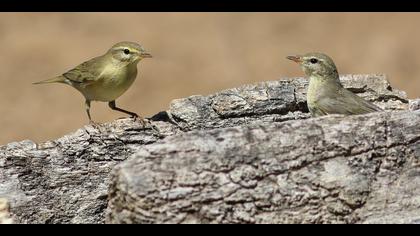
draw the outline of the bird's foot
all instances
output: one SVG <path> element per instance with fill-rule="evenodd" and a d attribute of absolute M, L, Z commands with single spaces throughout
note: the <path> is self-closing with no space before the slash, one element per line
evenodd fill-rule
<path fill-rule="evenodd" d="M 89 123 L 89 125 L 96 129 L 99 129 L 100 124 L 99 123 L 92 120 L 90 120 Z"/>
<path fill-rule="evenodd" d="M 140 122 L 144 129 L 146 125 L 146 123 L 147 121 L 140 116 L 136 114 L 132 116 L 132 117 L 135 122 Z"/>
<path fill-rule="evenodd" d="M 159 133 L 160 133 L 160 129 L 159 131 L 158 127 L 151 123 L 152 122 L 148 119 L 146 119 L 142 117 L 137 115 L 138 116 L 133 116 L 134 121 L 137 121 L 141 123 L 144 129 L 145 128 L 147 127 L 145 126 L 150 126 L 153 130 Z"/>

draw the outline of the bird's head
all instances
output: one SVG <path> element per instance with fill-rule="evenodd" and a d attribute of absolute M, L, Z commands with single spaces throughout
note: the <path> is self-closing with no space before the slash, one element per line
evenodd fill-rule
<path fill-rule="evenodd" d="M 329 78 L 334 80 L 338 79 L 338 72 L 336 67 L 332 59 L 328 56 L 322 53 L 306 53 L 308 54 L 300 55 L 288 56 L 287 59 L 294 61 L 300 65 L 306 76 L 311 77 L 319 77 L 327 79 Z"/>
<path fill-rule="evenodd" d="M 144 58 L 150 58 L 153 56 L 152 55 L 145 51 L 145 49 L 140 45 L 136 43 L 132 42 L 119 42 L 113 46 L 109 49 L 108 53 L 112 55 L 113 58 L 121 62 L 133 63 L 137 63 L 138 62 Z"/>

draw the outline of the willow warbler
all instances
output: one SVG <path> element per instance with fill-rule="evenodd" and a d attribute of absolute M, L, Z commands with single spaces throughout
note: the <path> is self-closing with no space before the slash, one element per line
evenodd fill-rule
<path fill-rule="evenodd" d="M 91 118 L 90 111 L 91 101 L 95 101 L 108 102 L 110 109 L 128 114 L 133 117 L 140 117 L 140 121 L 144 124 L 143 119 L 135 113 L 117 107 L 115 100 L 121 96 L 133 83 L 137 75 L 137 63 L 144 58 L 148 58 L 153 57 L 144 50 L 142 46 L 133 42 L 119 42 L 113 46 L 103 55 L 94 58 L 81 64 L 61 75 L 50 79 L 34 83 L 34 84 L 63 83 L 71 86 L 82 93 L 86 100 L 85 102 L 86 110 L 90 123 L 94 123 Z"/>
<path fill-rule="evenodd" d="M 308 76 L 310 80 L 307 95 L 307 102 L 309 110 L 312 116 L 315 117 L 331 114 L 342 114 L 346 115 L 363 114 L 378 111 L 382 111 L 380 108 L 356 95 L 343 87 L 339 79 L 339 75 L 336 67 L 332 59 L 327 55 L 320 53 L 308 53 L 301 56 L 300 55 L 288 56 L 287 59 L 297 62 L 303 70 L 306 76 Z"/>

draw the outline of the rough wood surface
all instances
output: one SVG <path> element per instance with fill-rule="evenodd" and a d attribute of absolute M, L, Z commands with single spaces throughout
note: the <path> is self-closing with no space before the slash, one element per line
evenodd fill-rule
<path fill-rule="evenodd" d="M 270 124 L 264 123 L 207 131 L 196 131 L 174 136 L 145 147 L 127 161 L 117 166 L 113 174 L 110 195 L 108 222 L 117 223 L 349 223 L 372 222 L 398 222 L 411 223 L 420 222 L 420 125 L 420 111 L 414 112 L 392 112 L 349 117 L 337 116 Z"/>
<path fill-rule="evenodd" d="M 392 112 L 350 117 L 332 116 L 319 119 L 309 119 L 305 101 L 307 81 L 302 78 L 266 82 L 227 90 L 208 96 L 194 96 L 173 101 L 168 110 L 151 117 L 151 124 L 144 129 L 132 119 L 122 119 L 96 127 L 88 126 L 56 140 L 38 144 L 28 140 L 9 144 L 0 148 L 0 196 L 10 201 L 11 212 L 18 223 L 97 223 L 112 222 L 346 222 L 362 222 L 360 215 L 374 214 L 364 219 L 374 221 L 380 218 L 379 213 L 389 218 L 391 212 L 395 214 L 399 203 L 416 206 L 416 183 L 408 167 L 419 157 L 418 142 L 418 112 L 394 112 L 408 109 L 409 103 L 404 92 L 392 89 L 383 75 L 349 75 L 341 77 L 344 85 L 361 96 Z M 398 195 L 393 196 L 381 191 L 386 184 L 406 190 L 408 196 Z M 397 218 L 403 220 L 414 215 L 405 209 Z M 112 168 L 131 156 L 130 160 L 118 166 L 111 176 Z M 408 181 L 406 185 L 400 185 L 401 181 Z M 415 110 L 415 102 L 409 104 Z M 368 206 L 377 210 L 369 211 Z M 414 207 L 406 207 L 414 212 Z"/>

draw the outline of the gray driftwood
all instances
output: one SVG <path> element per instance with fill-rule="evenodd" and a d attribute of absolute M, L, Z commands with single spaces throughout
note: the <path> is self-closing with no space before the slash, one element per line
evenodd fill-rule
<path fill-rule="evenodd" d="M 0 148 L 0 197 L 8 199 L 11 213 L 17 223 L 100 223 L 219 222 L 229 223 L 238 222 L 270 223 L 299 222 L 416 222 L 420 219 L 419 204 L 420 174 L 417 163 L 420 155 L 419 144 L 419 111 L 407 111 L 409 106 L 415 110 L 419 101 L 408 101 L 404 92 L 392 89 L 383 75 L 350 75 L 342 77 L 344 85 L 361 96 L 385 108 L 387 112 L 352 117 L 332 116 L 309 120 L 305 97 L 307 82 L 304 78 L 266 82 L 223 91 L 209 96 L 196 96 L 172 101 L 169 109 L 150 118 L 151 122 L 145 129 L 131 119 L 122 119 L 96 127 L 88 126 L 56 140 L 38 144 L 28 140 L 9 144 Z"/>

